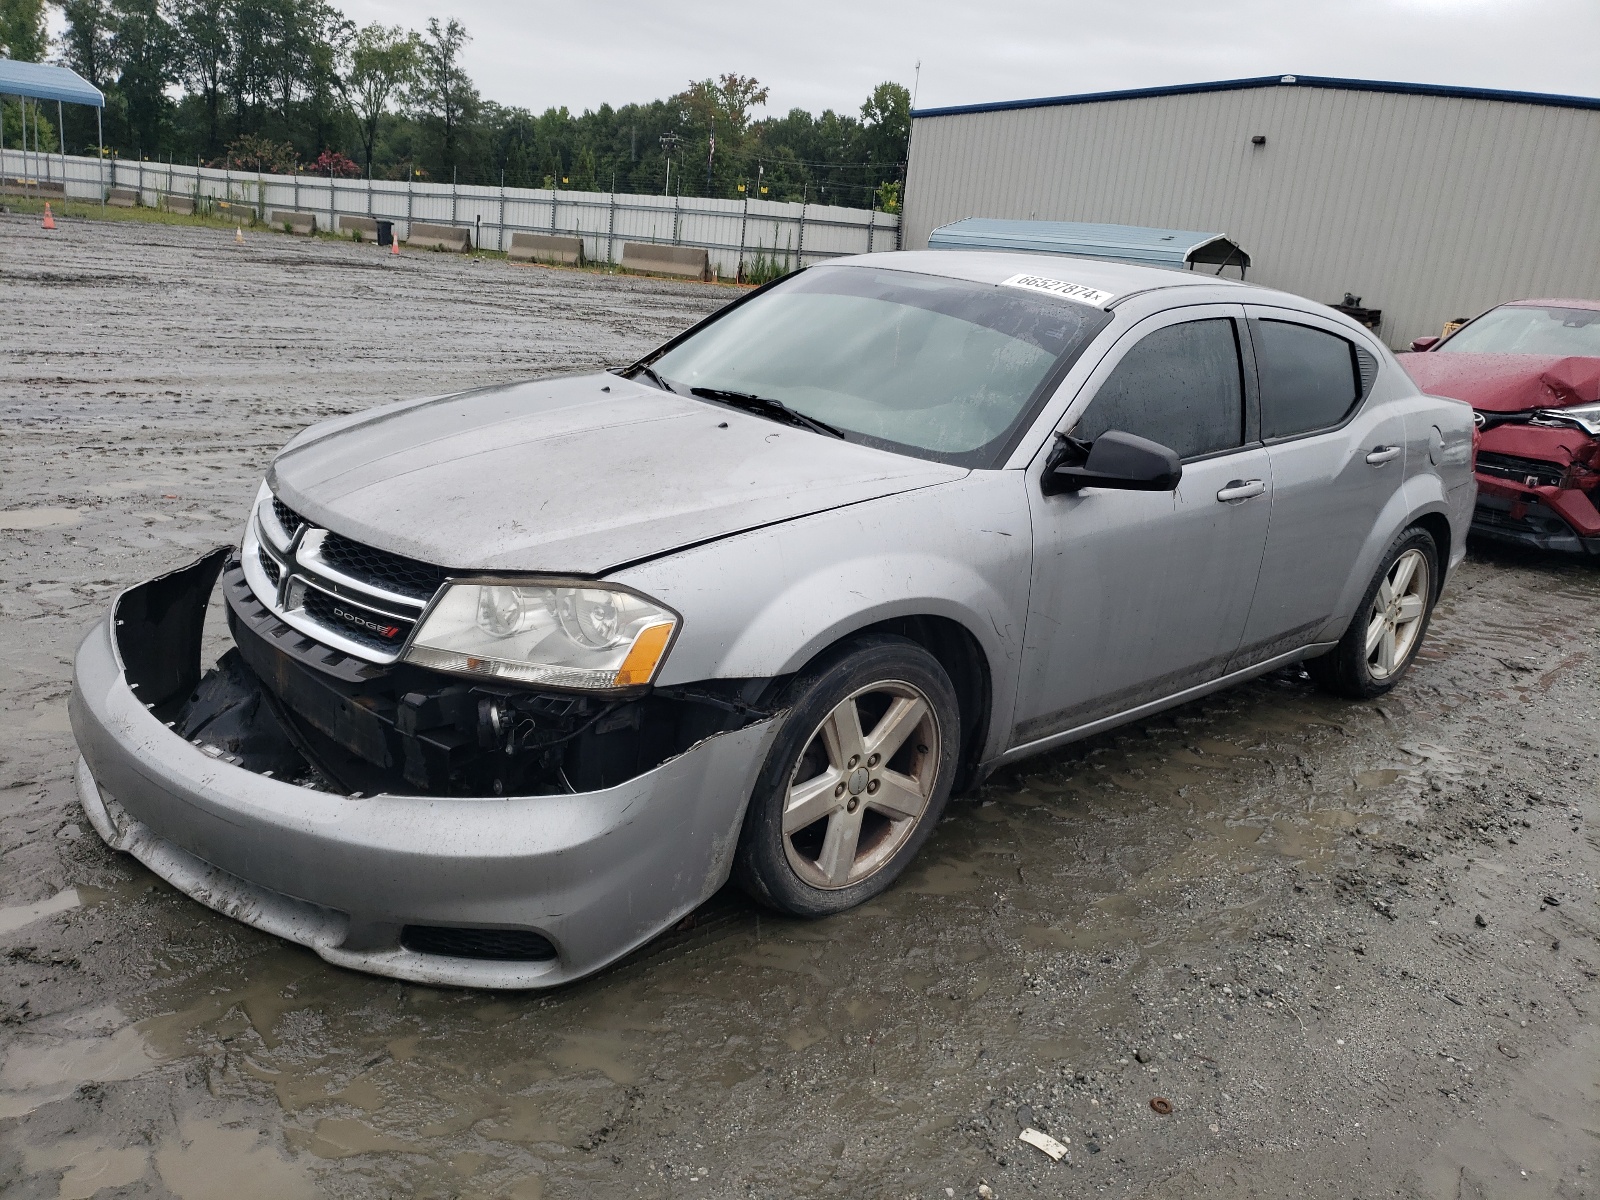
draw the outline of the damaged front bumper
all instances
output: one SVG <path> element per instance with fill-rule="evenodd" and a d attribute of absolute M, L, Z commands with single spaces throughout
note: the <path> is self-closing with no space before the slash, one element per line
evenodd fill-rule
<path fill-rule="evenodd" d="M 746 803 L 777 726 L 770 718 L 712 736 L 624 783 L 603 790 L 530 796 L 348 795 L 312 790 L 235 765 L 176 734 L 164 716 L 198 681 L 200 632 L 208 599 L 227 551 L 218 551 L 197 563 L 124 592 L 78 650 L 70 709 L 79 749 L 78 785 L 87 816 L 106 843 L 130 854 L 184 893 L 226 915 L 314 950 L 330 963 L 421 983 L 507 989 L 553 987 L 599 970 L 654 937 L 708 898 L 728 877 Z"/>
<path fill-rule="evenodd" d="M 1595 504 L 1600 495 L 1600 441 L 1575 428 L 1505 421 L 1483 431 L 1476 453 L 1475 474 L 1479 494 L 1470 531 L 1480 537 L 1553 551 L 1600 554 L 1600 511 Z"/>

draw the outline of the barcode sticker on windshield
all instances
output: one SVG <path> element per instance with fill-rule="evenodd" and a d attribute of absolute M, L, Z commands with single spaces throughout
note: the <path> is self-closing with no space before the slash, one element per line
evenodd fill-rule
<path fill-rule="evenodd" d="M 1030 274 L 1019 274 L 1002 281 L 1002 286 L 1017 287 L 1058 296 L 1097 307 L 1102 307 L 1115 297 L 1115 293 L 1095 289 L 1083 285 Z"/>

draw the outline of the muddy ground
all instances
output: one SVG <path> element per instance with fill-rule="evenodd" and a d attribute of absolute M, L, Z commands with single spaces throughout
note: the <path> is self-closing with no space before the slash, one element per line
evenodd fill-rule
<path fill-rule="evenodd" d="M 78 809 L 65 705 L 72 648 L 116 590 L 234 537 L 270 452 L 305 422 L 392 398 L 622 361 L 733 296 L 729 289 L 551 270 L 256 234 L 69 222 L 48 237 L 28 218 L 0 217 L 0 1195 L 22 1197 L 873 1197 L 1024 1196 L 1585 1197 L 1600 1195 L 1600 1034 L 1598 1027 L 1600 566 L 1478 549 L 1452 582 L 1422 659 L 1397 693 L 1374 705 L 1329 700 L 1288 672 L 1006 772 L 952 811 L 902 884 L 861 910 L 815 925 L 764 916 L 731 894 L 623 966 L 555 994 L 495 995 L 414 987 L 346 972 L 198 906 L 100 843 Z M 1028 1122 L 1070 1144 L 1060 1164 L 1016 1140 Z"/>

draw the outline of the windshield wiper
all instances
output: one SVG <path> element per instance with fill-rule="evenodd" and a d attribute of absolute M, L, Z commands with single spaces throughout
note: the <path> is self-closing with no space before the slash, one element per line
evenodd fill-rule
<path fill-rule="evenodd" d="M 834 426 L 793 409 L 775 399 L 737 391 L 703 387 L 692 387 L 689 392 L 697 397 L 723 403 L 742 410 L 845 440 L 845 434 Z"/>
<path fill-rule="evenodd" d="M 678 394 L 674 387 L 650 365 L 646 364 L 638 367 L 636 373 L 645 375 L 657 386 L 663 390 L 673 394 Z"/>

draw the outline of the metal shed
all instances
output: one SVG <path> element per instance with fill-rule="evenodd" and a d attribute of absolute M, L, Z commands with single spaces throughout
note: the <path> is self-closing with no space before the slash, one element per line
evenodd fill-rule
<path fill-rule="evenodd" d="M 1249 254 L 1225 234 L 1082 222 L 1017 220 L 969 218 L 936 228 L 927 236 L 929 249 L 997 249 L 1054 253 L 1179 269 L 1193 269 L 1198 265 L 1215 266 L 1217 275 L 1230 266 L 1238 268 L 1241 279 L 1250 264 Z"/>
<path fill-rule="evenodd" d="M 914 111 L 904 206 L 904 246 L 922 249 L 935 229 L 971 217 L 1121 224 L 1169 229 L 1224 230 L 1251 254 L 1250 280 L 1330 303 L 1351 297 L 1384 314 L 1380 336 L 1395 347 L 1506 300 L 1531 296 L 1600 297 L 1600 98 L 1300 76 L 1272 77 Z"/>

